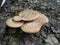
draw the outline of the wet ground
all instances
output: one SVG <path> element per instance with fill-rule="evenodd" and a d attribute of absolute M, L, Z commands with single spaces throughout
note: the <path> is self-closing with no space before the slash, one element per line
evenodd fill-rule
<path fill-rule="evenodd" d="M 60 45 L 60 0 L 25 0 L 21 1 L 23 0 L 18 0 L 18 2 L 16 2 L 12 3 L 11 1 L 7 0 L 5 4 L 1 9 L 0 7 L 0 44 L 3 45 Z M 18 12 L 22 11 L 23 9 L 27 9 L 27 8 L 36 10 L 46 15 L 49 19 L 49 23 L 48 23 L 41 28 L 40 32 L 39 32 L 35 34 L 29 34 L 25 33 L 18 28 L 16 29 L 11 28 L 6 26 L 5 22 L 6 20 L 7 19 L 16 15 L 18 15 Z"/>

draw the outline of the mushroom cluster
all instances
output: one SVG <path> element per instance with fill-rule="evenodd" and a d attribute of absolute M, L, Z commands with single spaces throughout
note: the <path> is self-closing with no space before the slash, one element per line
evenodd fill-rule
<path fill-rule="evenodd" d="M 22 30 L 23 31 L 27 33 L 35 33 L 40 31 L 41 27 L 45 24 L 49 22 L 48 17 L 41 13 L 40 13 L 37 11 L 30 9 L 26 9 L 22 11 L 18 14 L 18 15 L 11 18 L 6 21 L 6 25 L 13 28 L 18 28 L 19 26 Z"/>

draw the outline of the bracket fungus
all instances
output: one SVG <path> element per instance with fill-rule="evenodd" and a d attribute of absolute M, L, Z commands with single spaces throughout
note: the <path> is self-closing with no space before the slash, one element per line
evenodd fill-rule
<path fill-rule="evenodd" d="M 32 10 L 27 9 L 25 10 L 20 12 L 19 15 L 21 18 L 22 16 L 22 20 L 25 21 L 31 21 L 37 19 L 39 16 L 39 12 L 31 9 Z"/>
<path fill-rule="evenodd" d="M 22 31 L 26 32 L 27 33 L 34 33 L 39 32 L 41 28 L 44 24 L 49 22 L 47 17 L 45 16 L 46 15 L 40 14 L 39 18 L 31 22 L 27 22 L 21 26 Z"/>
<path fill-rule="evenodd" d="M 42 26 L 47 23 L 49 22 L 48 17 L 41 13 L 40 13 L 37 11 L 31 9 L 28 9 L 21 11 L 18 15 L 13 17 L 14 18 L 11 18 L 6 21 L 6 26 L 7 24 L 10 28 L 11 27 L 15 28 L 20 27 L 22 30 L 23 31 L 27 33 L 36 33 L 40 31 Z M 12 21 L 12 19 L 13 19 L 13 20 Z M 22 22 L 22 20 L 23 20 L 23 21 Z"/>
<path fill-rule="evenodd" d="M 27 33 L 34 33 L 39 32 L 40 29 L 42 25 L 38 22 L 34 21 L 30 22 L 28 22 L 21 26 L 22 31 L 26 32 Z"/>
<path fill-rule="evenodd" d="M 11 18 L 6 21 L 6 25 L 13 28 L 17 28 L 21 26 L 21 24 L 22 26 L 24 22 L 16 22 L 11 19 L 13 18 Z"/>

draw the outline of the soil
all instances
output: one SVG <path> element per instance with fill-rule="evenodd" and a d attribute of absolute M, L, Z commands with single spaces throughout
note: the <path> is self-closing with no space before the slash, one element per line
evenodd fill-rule
<path fill-rule="evenodd" d="M 7 0 L 3 7 L 0 8 L 0 44 L 3 45 L 60 45 L 60 0 L 19 0 L 16 2 L 12 3 L 11 1 Z M 19 12 L 25 9 L 29 9 L 27 8 L 31 9 L 36 10 L 46 15 L 49 19 L 49 23 L 48 23 L 43 26 L 42 25 L 41 31 L 35 34 L 31 34 L 25 33 L 22 31 L 20 30 L 22 29 L 16 28 L 18 29 L 11 28 L 7 26 L 6 25 L 5 23 L 7 19 L 16 15 L 18 15 Z"/>

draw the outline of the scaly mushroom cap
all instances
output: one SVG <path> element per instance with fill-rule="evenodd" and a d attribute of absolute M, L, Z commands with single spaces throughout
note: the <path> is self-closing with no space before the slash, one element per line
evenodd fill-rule
<path fill-rule="evenodd" d="M 31 21 L 37 19 L 39 16 L 39 12 L 37 11 L 35 11 L 31 9 L 27 9 L 25 10 L 20 12 L 19 15 L 20 16 L 22 17 L 22 20 L 27 21 Z"/>
<path fill-rule="evenodd" d="M 6 25 L 10 27 L 15 28 L 19 27 L 25 23 L 23 22 L 15 22 L 11 19 L 13 18 L 11 18 L 6 21 Z"/>
<path fill-rule="evenodd" d="M 22 20 L 20 16 L 14 16 L 13 19 L 15 21 L 21 21 Z"/>
<path fill-rule="evenodd" d="M 22 31 L 26 32 L 27 33 L 34 33 L 39 32 L 41 28 L 44 24 L 49 22 L 47 17 L 44 15 L 40 13 L 40 14 L 39 18 L 31 22 L 28 22 L 21 26 Z"/>
<path fill-rule="evenodd" d="M 39 32 L 40 29 L 42 25 L 39 24 L 39 22 L 33 21 L 32 22 L 28 22 L 25 24 L 21 26 L 22 31 L 26 32 L 27 33 L 34 33 Z"/>
<path fill-rule="evenodd" d="M 40 15 L 38 19 L 35 21 L 40 22 L 41 22 L 42 26 L 43 25 L 49 22 L 49 21 L 48 17 L 41 13 L 40 14 Z"/>

